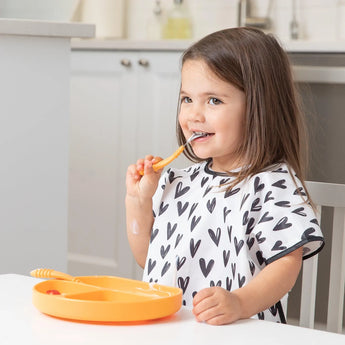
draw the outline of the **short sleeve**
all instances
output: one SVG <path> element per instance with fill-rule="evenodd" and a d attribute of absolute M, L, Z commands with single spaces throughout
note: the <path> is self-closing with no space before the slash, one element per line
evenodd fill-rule
<path fill-rule="evenodd" d="M 267 265 L 300 247 L 303 247 L 303 259 L 307 259 L 320 251 L 324 244 L 323 236 L 314 211 L 311 205 L 306 202 L 306 194 L 300 181 L 295 177 L 295 181 L 286 165 L 281 165 L 273 170 L 264 172 L 256 175 L 250 180 L 248 194 L 248 201 L 247 210 L 243 216 L 244 222 L 252 225 L 247 230 L 250 240 L 255 241 L 254 255 L 261 265 L 264 261 Z"/>

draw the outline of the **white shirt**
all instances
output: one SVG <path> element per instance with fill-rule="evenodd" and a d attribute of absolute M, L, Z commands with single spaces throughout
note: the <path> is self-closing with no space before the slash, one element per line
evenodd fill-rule
<path fill-rule="evenodd" d="M 143 279 L 150 282 L 179 287 L 183 290 L 183 304 L 192 309 L 192 301 L 195 293 L 204 288 L 212 286 L 220 286 L 230 291 L 244 286 L 256 276 L 266 265 L 303 246 L 303 259 L 308 258 L 321 250 L 324 244 L 323 237 L 314 212 L 310 205 L 303 201 L 303 191 L 300 181 L 296 178 L 296 186 L 286 164 L 276 165 L 266 171 L 257 174 L 248 180 L 237 185 L 229 192 L 224 184 L 232 180 L 228 175 L 211 171 L 206 161 L 182 170 L 170 169 L 161 177 L 159 185 L 153 200 L 154 221 Z M 281 303 L 277 304 L 257 315 L 261 319 L 286 322 Z"/>

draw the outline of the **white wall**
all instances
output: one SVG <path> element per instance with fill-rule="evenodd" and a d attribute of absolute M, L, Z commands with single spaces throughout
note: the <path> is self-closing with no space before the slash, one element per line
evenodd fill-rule
<path fill-rule="evenodd" d="M 296 14 L 300 29 L 300 38 L 311 40 L 328 40 L 345 39 L 345 0 L 296 0 Z M 194 38 L 197 39 L 213 31 L 224 28 L 237 26 L 237 10 L 238 0 L 184 0 L 188 5 L 191 13 L 194 30 Z M 266 16 L 269 2 L 272 1 L 270 15 L 273 25 L 272 29 L 277 35 L 283 39 L 288 39 L 290 35 L 289 32 L 290 23 L 292 16 L 292 6 L 293 0 L 252 0 L 255 15 L 262 16 Z M 152 14 L 152 10 L 155 0 L 127 0 L 127 37 L 130 39 L 147 39 L 146 33 L 147 23 Z M 173 0 L 161 0 L 162 6 L 165 13 L 172 6 Z"/>

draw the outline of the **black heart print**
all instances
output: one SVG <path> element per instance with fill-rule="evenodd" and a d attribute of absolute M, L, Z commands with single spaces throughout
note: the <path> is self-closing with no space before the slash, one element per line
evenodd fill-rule
<path fill-rule="evenodd" d="M 254 212 L 260 211 L 262 207 L 259 205 L 258 205 L 260 202 L 260 198 L 256 198 L 253 202 L 251 207 L 251 211 Z"/>
<path fill-rule="evenodd" d="M 178 256 L 177 261 L 177 265 L 176 263 L 177 267 L 177 270 L 181 270 L 180 269 L 184 264 L 186 261 L 186 257 L 179 258 Z"/>
<path fill-rule="evenodd" d="M 236 252 L 237 257 L 238 256 L 244 244 L 244 241 L 242 240 L 238 241 L 237 237 L 235 235 L 234 239 L 234 243 Z"/>
<path fill-rule="evenodd" d="M 163 214 L 168 208 L 169 206 L 169 204 L 164 205 L 164 202 L 161 202 L 159 210 L 159 215 Z"/>
<path fill-rule="evenodd" d="M 211 229 L 208 229 L 208 231 L 209 235 L 212 240 L 216 245 L 218 247 L 220 239 L 221 234 L 221 230 L 218 226 L 216 233 Z"/>
<path fill-rule="evenodd" d="M 213 198 L 212 201 L 210 200 L 207 201 L 207 207 L 208 211 L 212 214 L 212 212 L 213 212 L 216 205 L 216 198 Z"/>
<path fill-rule="evenodd" d="M 198 170 L 200 169 L 195 169 L 194 171 L 190 176 L 190 180 L 193 181 L 198 175 L 200 171 Z"/>
<path fill-rule="evenodd" d="M 257 240 L 257 242 L 261 244 L 261 243 L 265 242 L 266 238 L 264 237 L 262 237 L 262 231 L 259 231 L 255 236 Z"/>
<path fill-rule="evenodd" d="M 288 223 L 288 219 L 285 215 L 285 217 L 281 218 L 278 222 L 273 229 L 273 231 L 278 231 L 286 229 L 291 227 L 293 225 L 290 223 Z"/>
<path fill-rule="evenodd" d="M 265 203 L 271 200 L 274 200 L 274 197 L 271 197 L 272 191 L 271 191 L 267 192 L 267 193 L 265 197 L 264 202 Z"/>
<path fill-rule="evenodd" d="M 238 188 L 234 189 L 226 190 L 225 195 L 224 193 L 224 198 L 227 198 L 236 194 L 240 191 L 240 188 Z"/>
<path fill-rule="evenodd" d="M 287 208 L 291 206 L 290 201 L 278 201 L 280 202 L 276 202 L 275 205 L 281 207 L 285 207 Z"/>
<path fill-rule="evenodd" d="M 198 205 L 198 203 L 194 203 L 191 207 L 190 212 L 188 217 L 188 221 L 189 219 L 195 210 Z"/>
<path fill-rule="evenodd" d="M 150 243 L 152 243 L 155 238 L 157 235 L 159 231 L 159 229 L 154 229 L 151 233 Z"/>
<path fill-rule="evenodd" d="M 183 236 L 183 234 L 178 234 L 176 238 L 175 244 L 174 248 L 176 248 Z"/>
<path fill-rule="evenodd" d="M 236 270 L 236 263 L 231 263 L 231 269 L 233 278 L 235 278 Z"/>
<path fill-rule="evenodd" d="M 303 189 L 304 188 L 300 187 L 298 188 L 294 191 L 294 195 L 297 195 L 306 196 L 306 194 Z"/>
<path fill-rule="evenodd" d="M 211 191 L 212 187 L 213 186 L 207 186 L 207 188 L 206 188 L 204 193 L 203 196 L 204 197 Z"/>
<path fill-rule="evenodd" d="M 201 241 L 202 240 L 198 240 L 194 245 L 194 239 L 191 239 L 190 242 L 190 252 L 193 259 L 200 245 Z"/>
<path fill-rule="evenodd" d="M 261 223 L 273 220 L 273 217 L 268 216 L 269 212 L 265 212 L 261 219 L 260 219 L 258 223 L 260 224 Z"/>
<path fill-rule="evenodd" d="M 255 264 L 251 261 L 249 261 L 249 264 L 251 275 L 254 276 L 255 270 Z"/>
<path fill-rule="evenodd" d="M 167 240 L 169 240 L 174 233 L 177 227 L 177 223 L 176 223 L 172 226 L 170 222 L 168 222 L 167 227 Z"/>
<path fill-rule="evenodd" d="M 229 209 L 225 206 L 223 210 L 223 215 L 224 223 L 226 223 L 226 219 L 228 215 L 231 211 L 231 209 Z"/>
<path fill-rule="evenodd" d="M 244 284 L 246 279 L 245 276 L 241 276 L 238 272 L 238 286 L 241 288 Z"/>
<path fill-rule="evenodd" d="M 167 254 L 168 253 L 170 249 L 170 245 L 169 245 L 165 248 L 163 244 L 160 249 L 160 253 L 163 260 Z"/>
<path fill-rule="evenodd" d="M 223 257 L 224 267 L 226 267 L 228 263 L 230 256 L 230 250 L 223 250 Z"/>
<path fill-rule="evenodd" d="M 303 235 L 301 237 L 302 240 L 308 239 L 314 237 L 310 235 L 315 232 L 315 229 L 311 227 L 309 228 L 308 229 L 304 231 Z"/>
<path fill-rule="evenodd" d="M 178 215 L 181 216 L 185 211 L 188 208 L 189 202 L 186 202 L 183 206 L 181 201 L 178 201 L 177 205 Z"/>
<path fill-rule="evenodd" d="M 304 211 L 304 207 L 300 207 L 292 211 L 294 213 L 301 216 L 305 217 L 308 215 L 304 212 L 302 211 Z"/>
<path fill-rule="evenodd" d="M 199 222 L 201 218 L 201 216 L 198 217 L 198 218 L 195 216 L 193 216 L 191 224 L 191 229 L 190 229 L 191 231 L 191 233 Z"/>
<path fill-rule="evenodd" d="M 260 180 L 261 179 L 257 176 L 254 181 L 254 193 L 255 195 L 258 191 L 259 192 L 264 189 L 265 185 L 263 182 L 261 185 Z"/>
<path fill-rule="evenodd" d="M 176 187 L 175 194 L 175 199 L 176 199 L 182 196 L 188 192 L 190 188 L 191 187 L 187 186 L 183 188 L 182 186 L 183 186 L 182 182 L 179 182 Z"/>
<path fill-rule="evenodd" d="M 171 265 L 170 262 L 166 262 L 163 268 L 161 273 L 161 277 L 165 276 L 164 275 L 169 269 Z"/>
<path fill-rule="evenodd" d="M 255 219 L 251 217 L 248 222 L 246 230 L 246 235 L 248 235 L 253 231 L 254 227 Z"/>
<path fill-rule="evenodd" d="M 222 283 L 221 280 L 217 280 L 219 281 L 216 283 L 212 280 L 210 282 L 210 287 L 212 287 L 216 286 L 221 287 Z"/>
<path fill-rule="evenodd" d="M 278 240 L 278 242 L 277 240 L 271 250 L 274 251 L 279 251 L 287 249 L 287 247 L 282 245 L 283 243 L 282 241 Z"/>
<path fill-rule="evenodd" d="M 150 274 L 153 269 L 156 265 L 156 260 L 152 260 L 151 257 L 148 262 L 148 275 Z"/>
<path fill-rule="evenodd" d="M 263 255 L 262 251 L 257 251 L 256 254 L 257 259 L 260 266 L 267 260 L 263 257 Z"/>
<path fill-rule="evenodd" d="M 205 183 L 209 180 L 209 177 L 203 177 L 201 181 L 201 187 L 204 187 Z"/>
<path fill-rule="evenodd" d="M 227 228 L 229 240 L 230 244 L 232 241 L 232 226 L 228 226 Z"/>
<path fill-rule="evenodd" d="M 215 260 L 211 259 L 206 266 L 205 258 L 201 258 L 200 260 L 199 258 L 199 264 L 202 272 L 205 278 L 208 276 L 214 265 L 214 261 Z"/>
<path fill-rule="evenodd" d="M 231 291 L 232 285 L 232 279 L 228 277 L 226 277 L 226 289 L 227 291 Z"/>
<path fill-rule="evenodd" d="M 175 173 L 172 171 L 170 171 L 169 176 L 168 174 L 169 178 L 168 176 L 170 184 L 177 178 L 182 176 L 179 176 L 175 177 Z"/>
<path fill-rule="evenodd" d="M 182 289 L 182 290 L 184 294 L 188 286 L 190 279 L 190 277 L 188 276 L 184 279 L 181 277 L 180 277 L 177 279 L 178 287 Z"/>
<path fill-rule="evenodd" d="M 250 195 L 249 193 L 245 195 L 242 200 L 241 203 L 240 209 L 242 209 L 243 206 L 246 201 Z"/>
<path fill-rule="evenodd" d="M 248 249 L 250 250 L 252 247 L 255 241 L 254 238 L 250 237 L 248 237 L 246 242 L 247 242 Z"/>
<path fill-rule="evenodd" d="M 285 185 L 286 181 L 285 179 L 281 179 L 283 180 L 278 180 L 278 181 L 272 184 L 272 186 L 283 189 L 285 189 L 288 187 Z"/>

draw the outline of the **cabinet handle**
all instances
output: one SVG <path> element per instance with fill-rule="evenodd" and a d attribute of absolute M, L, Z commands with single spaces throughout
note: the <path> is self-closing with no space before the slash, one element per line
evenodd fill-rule
<path fill-rule="evenodd" d="M 148 67 L 149 65 L 149 61 L 145 59 L 139 59 L 138 62 L 139 65 L 144 67 Z"/>
<path fill-rule="evenodd" d="M 131 61 L 127 59 L 123 59 L 120 61 L 121 65 L 122 65 L 126 67 L 130 67 L 131 65 Z"/>

